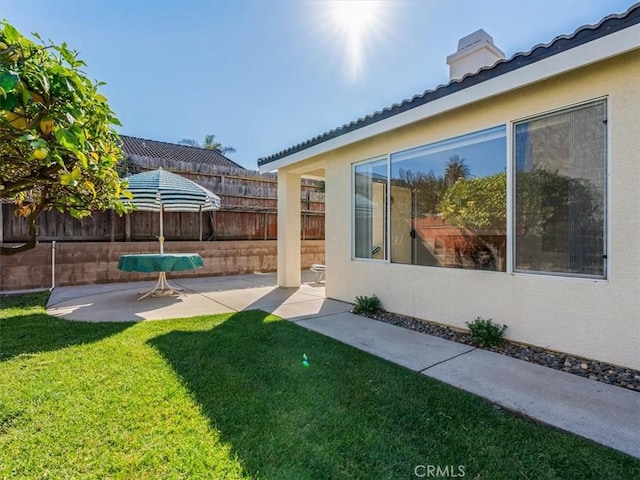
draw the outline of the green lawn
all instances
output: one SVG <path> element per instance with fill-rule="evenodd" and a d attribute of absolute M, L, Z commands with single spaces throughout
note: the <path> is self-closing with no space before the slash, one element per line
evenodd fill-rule
<path fill-rule="evenodd" d="M 46 295 L 31 295 L 15 299 L 1 298 L 0 321 L 0 478 L 102 478 L 145 479 L 193 478 L 336 479 L 396 479 L 425 477 L 429 466 L 471 479 L 640 479 L 640 462 L 628 456 L 493 408 L 485 401 L 257 310 L 249 312 L 133 324 L 91 324 L 52 319 L 42 310 Z M 302 366 L 302 354 L 308 353 L 310 367 Z"/>

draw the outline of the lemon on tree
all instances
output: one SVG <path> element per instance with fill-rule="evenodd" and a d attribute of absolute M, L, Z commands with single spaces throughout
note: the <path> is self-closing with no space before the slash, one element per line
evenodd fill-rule
<path fill-rule="evenodd" d="M 48 148 L 44 147 L 40 147 L 40 148 L 35 149 L 33 153 L 34 158 L 41 160 L 45 159 L 49 155 L 49 151 Z"/>

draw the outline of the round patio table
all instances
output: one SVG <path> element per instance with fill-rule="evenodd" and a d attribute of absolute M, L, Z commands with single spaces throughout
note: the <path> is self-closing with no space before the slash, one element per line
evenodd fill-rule
<path fill-rule="evenodd" d="M 171 287 L 167 281 L 166 276 L 166 272 L 190 270 L 203 267 L 203 262 L 200 254 L 190 253 L 164 253 L 162 254 L 130 254 L 121 256 L 118 265 L 118 269 L 125 271 L 150 272 L 159 272 L 159 277 L 155 286 L 150 290 L 138 298 L 139 301 L 158 292 L 171 295 L 182 289 Z"/>

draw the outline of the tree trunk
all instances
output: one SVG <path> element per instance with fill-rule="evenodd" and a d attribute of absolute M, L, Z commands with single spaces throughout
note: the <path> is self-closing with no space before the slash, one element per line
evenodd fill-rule
<path fill-rule="evenodd" d="M 35 248 L 37 244 L 37 234 L 36 219 L 42 211 L 45 205 L 38 205 L 29 215 L 27 218 L 30 238 L 25 244 L 12 247 L 8 247 L 0 246 L 0 256 L 9 256 L 21 253 Z"/>

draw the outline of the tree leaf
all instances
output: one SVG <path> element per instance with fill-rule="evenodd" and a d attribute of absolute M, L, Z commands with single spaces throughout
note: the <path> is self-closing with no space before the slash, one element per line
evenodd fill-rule
<path fill-rule="evenodd" d="M 7 43 L 16 43 L 21 35 L 13 26 L 5 22 L 3 24 L 2 34 Z"/>
<path fill-rule="evenodd" d="M 76 151 L 75 153 L 77 157 L 80 161 L 84 169 L 87 169 L 89 164 L 88 161 L 87 157 L 84 153 L 80 151 Z"/>
<path fill-rule="evenodd" d="M 60 128 L 55 131 L 55 137 L 59 144 L 68 150 L 75 151 L 78 147 L 78 141 L 76 137 L 72 132 L 67 129 Z"/>
<path fill-rule="evenodd" d="M 21 88 L 20 91 L 22 99 L 22 104 L 26 106 L 31 98 L 32 98 L 32 96 L 28 89 L 24 88 Z"/>
<path fill-rule="evenodd" d="M 88 181 L 85 181 L 83 184 L 86 188 L 90 190 L 93 196 L 94 201 L 97 196 L 97 193 L 94 186 L 92 182 Z"/>
<path fill-rule="evenodd" d="M 14 109 L 19 103 L 15 94 L 13 93 L 7 93 L 5 97 L 0 96 L 0 110 L 6 111 L 10 111 Z"/>
<path fill-rule="evenodd" d="M 74 187 L 78 184 L 77 180 L 73 178 L 74 177 L 70 174 L 61 174 L 60 177 L 60 181 L 62 185 L 66 186 L 70 186 Z"/>
<path fill-rule="evenodd" d="M 39 78 L 39 83 L 41 84 L 43 93 L 48 94 L 50 90 L 50 85 L 49 80 L 46 75 L 42 74 Z"/>
<path fill-rule="evenodd" d="M 20 78 L 15 72 L 8 70 L 0 73 L 0 87 L 7 91 L 7 92 L 13 90 L 19 82 Z"/>

